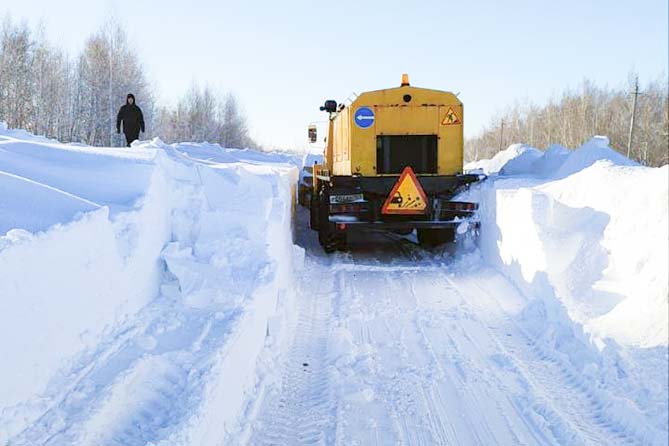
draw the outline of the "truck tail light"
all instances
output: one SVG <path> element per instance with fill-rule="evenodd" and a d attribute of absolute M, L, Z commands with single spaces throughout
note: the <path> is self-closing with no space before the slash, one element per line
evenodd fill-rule
<path fill-rule="evenodd" d="M 366 203 L 353 203 L 351 204 L 336 204 L 330 205 L 330 213 L 333 214 L 351 213 L 354 214 L 365 212 L 367 211 L 367 207 Z"/>

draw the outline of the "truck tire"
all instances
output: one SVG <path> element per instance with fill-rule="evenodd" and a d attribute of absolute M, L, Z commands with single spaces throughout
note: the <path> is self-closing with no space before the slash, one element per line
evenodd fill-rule
<path fill-rule="evenodd" d="M 345 247 L 346 241 L 345 234 L 339 234 L 336 230 L 335 224 L 329 222 L 329 196 L 326 190 L 322 190 L 320 194 L 317 206 L 315 206 L 318 211 L 318 228 L 319 242 L 321 246 L 326 253 L 331 253 Z"/>
<path fill-rule="evenodd" d="M 308 207 L 309 204 L 307 198 L 307 191 L 302 185 L 298 185 L 298 204 L 303 207 Z"/>
<path fill-rule="evenodd" d="M 318 230 L 319 228 L 320 207 L 318 197 L 318 195 L 312 193 L 310 197 L 309 209 L 310 211 L 310 228 L 313 230 Z"/>
<path fill-rule="evenodd" d="M 427 229 L 417 229 L 417 237 L 420 245 L 427 248 L 433 248 L 448 243 L 453 243 L 455 240 L 455 228 L 434 229 L 431 228 Z"/>

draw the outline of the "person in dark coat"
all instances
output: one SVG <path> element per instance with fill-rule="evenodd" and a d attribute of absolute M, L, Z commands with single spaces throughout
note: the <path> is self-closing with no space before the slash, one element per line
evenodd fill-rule
<path fill-rule="evenodd" d="M 141 109 L 135 104 L 135 98 L 133 94 L 128 94 L 127 97 L 126 104 L 121 107 L 117 116 L 117 133 L 120 133 L 121 127 L 121 123 L 123 123 L 123 131 L 125 135 L 128 148 L 132 142 L 138 139 L 140 131 L 145 132 L 145 125 L 143 115 Z"/>

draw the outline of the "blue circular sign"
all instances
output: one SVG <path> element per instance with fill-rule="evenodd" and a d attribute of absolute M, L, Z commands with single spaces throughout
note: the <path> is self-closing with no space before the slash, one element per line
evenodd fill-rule
<path fill-rule="evenodd" d="M 356 111 L 354 115 L 354 119 L 357 126 L 361 128 L 367 128 L 371 127 L 374 123 L 375 119 L 374 111 L 370 108 L 365 106 L 366 107 L 359 107 Z"/>

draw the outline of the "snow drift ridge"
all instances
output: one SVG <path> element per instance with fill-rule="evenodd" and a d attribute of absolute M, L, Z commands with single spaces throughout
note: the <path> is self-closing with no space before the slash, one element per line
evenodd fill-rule
<path fill-rule="evenodd" d="M 166 439 L 167 444 L 200 444 L 233 432 L 252 385 L 256 359 L 264 345 L 268 324 L 279 327 L 292 279 L 292 209 L 297 171 L 286 156 L 225 149 L 205 144 L 166 145 L 158 140 L 137 144 L 130 150 L 66 146 L 40 138 L 23 138 L 15 132 L 0 132 L 0 172 L 0 181 L 17 181 L 11 188 L 0 189 L 0 220 L 15 228 L 0 238 L 0 337 L 14 341 L 0 343 L 0 353 L 11 367 L 0 372 L 0 442 L 43 444 L 56 429 L 61 440 L 69 444 L 123 444 L 125 423 L 141 423 L 147 440 Z M 183 399 L 189 413 L 165 409 L 160 425 L 154 419 L 126 420 L 125 404 L 137 405 L 137 413 L 163 396 Z M 84 413 L 78 409 L 84 398 L 93 409 Z M 12 196 L 23 198 L 23 203 L 9 200 Z"/>

